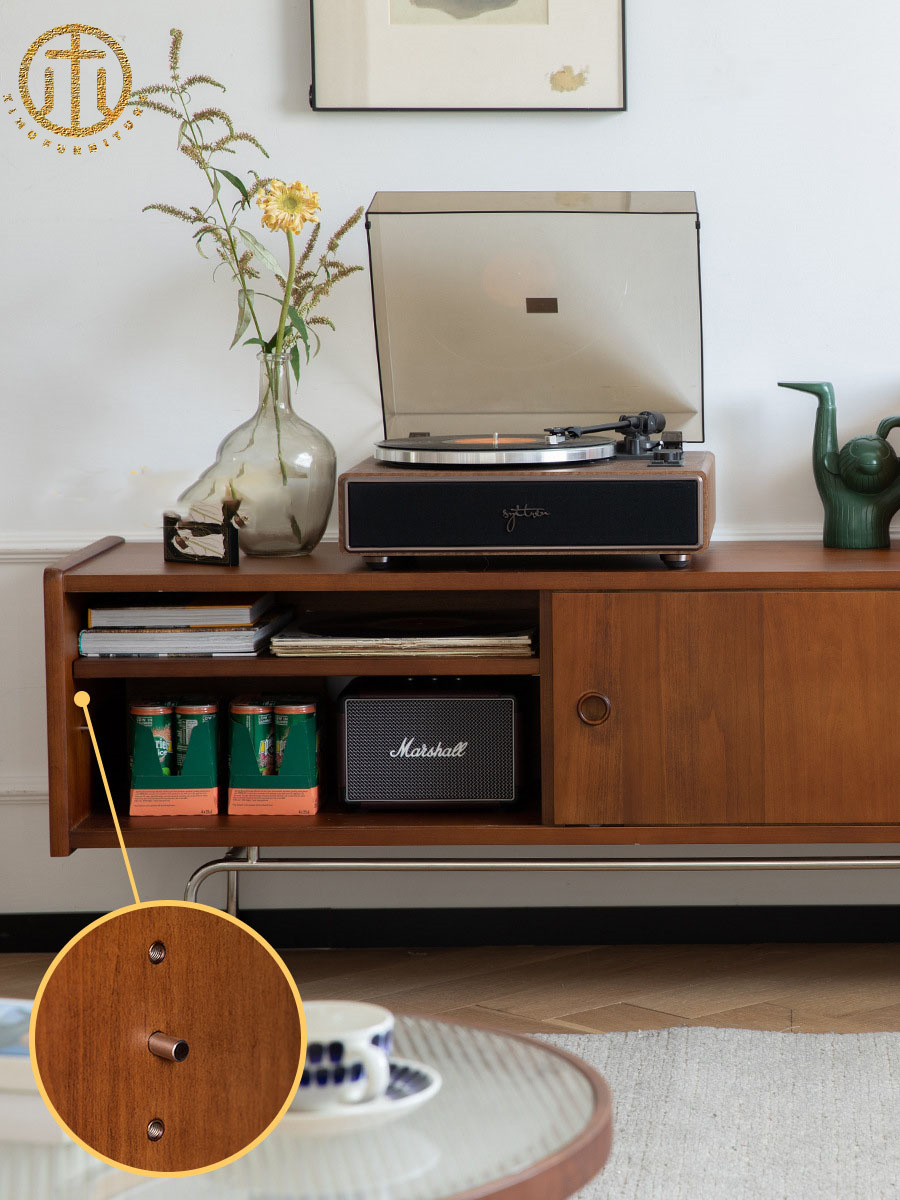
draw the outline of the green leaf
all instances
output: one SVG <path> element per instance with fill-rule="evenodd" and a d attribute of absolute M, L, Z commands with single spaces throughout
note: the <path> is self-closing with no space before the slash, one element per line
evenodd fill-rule
<path fill-rule="evenodd" d="M 240 193 L 245 203 L 249 200 L 249 193 L 242 180 L 234 174 L 222 168 L 212 168 L 219 174 L 225 177 Z"/>
<path fill-rule="evenodd" d="M 300 373 L 300 363 L 299 350 L 297 345 L 295 342 L 290 351 L 290 363 L 297 383 L 299 383 Z"/>
<path fill-rule="evenodd" d="M 291 322 L 298 332 L 305 346 L 307 363 L 310 361 L 310 347 L 308 331 L 304 320 L 294 306 L 288 306 L 288 315 Z"/>
<path fill-rule="evenodd" d="M 234 337 L 229 349 L 234 347 L 247 329 L 251 319 L 251 308 L 253 291 L 245 291 L 242 287 L 238 294 L 238 318 Z"/>
<path fill-rule="evenodd" d="M 209 258 L 203 251 L 200 244 L 204 237 L 211 234 L 215 236 L 218 231 L 217 227 L 212 227 L 208 226 L 192 233 L 192 236 L 195 240 L 195 245 L 202 258 Z"/>
<path fill-rule="evenodd" d="M 262 264 L 275 273 L 282 273 L 278 262 L 268 249 L 264 246 L 251 234 L 247 231 L 236 226 L 238 233 L 245 244 L 259 260 Z"/>
<path fill-rule="evenodd" d="M 261 346 L 267 353 L 271 353 L 274 349 L 277 341 L 278 333 L 277 329 L 274 335 L 267 341 L 258 337 L 251 338 L 244 341 L 244 345 L 256 344 Z"/>

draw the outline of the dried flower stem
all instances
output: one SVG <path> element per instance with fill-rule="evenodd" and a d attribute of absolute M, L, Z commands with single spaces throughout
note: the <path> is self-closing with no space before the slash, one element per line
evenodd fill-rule
<path fill-rule="evenodd" d="M 319 301 L 328 296 L 334 284 L 363 267 L 346 265 L 335 258 L 340 240 L 363 216 L 360 207 L 332 234 L 316 265 L 309 265 L 320 231 L 316 223 L 299 258 L 292 234 L 288 232 L 289 265 L 283 280 L 270 253 L 249 231 L 238 227 L 238 212 L 246 212 L 263 188 L 281 181 L 262 178 L 253 170 L 255 182 L 247 186 L 240 177 L 213 164 L 214 154 L 235 154 L 234 144 L 246 141 L 268 158 L 267 152 L 252 133 L 236 130 L 233 120 L 223 108 L 194 106 L 188 90 L 194 85 L 206 85 L 225 91 L 225 86 L 209 75 L 193 74 L 180 78 L 183 31 L 173 28 L 169 54 L 170 82 L 135 90 L 129 100 L 173 118 L 179 123 L 178 149 L 202 171 L 212 195 L 205 209 L 192 205 L 186 208 L 160 203 L 146 206 L 193 225 L 196 248 L 210 234 L 218 261 L 213 276 L 223 264 L 228 266 L 239 290 L 238 323 L 232 345 L 237 343 L 251 324 L 256 335 L 243 344 L 257 343 L 261 350 L 268 384 L 260 405 L 260 417 L 271 398 L 277 434 L 279 464 L 283 485 L 289 482 L 281 448 L 281 419 L 279 392 L 285 356 L 299 379 L 302 340 L 308 361 L 322 344 L 316 326 L 335 329 L 330 317 L 310 315 Z M 265 338 L 254 302 L 262 296 L 279 304 L 278 325 L 271 338 Z M 263 268 L 273 270 L 282 295 L 274 296 L 249 286 Z M 240 195 L 229 215 L 219 191 L 226 180 Z M 225 126 L 221 137 L 215 124 Z"/>
<path fill-rule="evenodd" d="M 222 205 L 218 188 L 208 165 L 200 153 L 196 159 L 206 177 L 215 198 L 216 205 L 222 218 L 223 228 L 231 250 L 233 264 L 236 270 L 244 300 L 259 338 L 263 337 L 247 283 L 243 262 L 235 243 L 231 225 Z M 195 146 L 203 142 L 190 113 L 184 99 L 183 91 L 179 91 L 179 100 Z"/>
<path fill-rule="evenodd" d="M 285 327 L 291 296 L 291 288 L 290 283 L 286 282 L 279 320 L 278 331 L 276 336 L 275 355 L 281 355 L 284 339 Z M 296 262 L 296 249 L 293 235 L 290 230 L 286 230 L 289 254 L 289 264 L 287 276 L 288 281 L 292 280 L 294 275 Z"/>

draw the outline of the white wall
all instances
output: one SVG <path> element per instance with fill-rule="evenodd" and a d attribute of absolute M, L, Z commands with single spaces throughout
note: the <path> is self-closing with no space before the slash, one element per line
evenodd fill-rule
<path fill-rule="evenodd" d="M 891 0 L 760 0 L 752 5 L 713 0 L 627 0 L 629 109 L 625 114 L 314 114 L 308 109 L 309 55 L 306 4 L 300 0 L 158 0 L 152 5 L 95 0 L 82 15 L 60 0 L 4 0 L 0 12 L 0 94 L 17 93 L 18 65 L 27 46 L 45 29 L 79 18 L 103 27 L 125 47 L 138 84 L 164 77 L 170 25 L 185 29 L 184 64 L 228 83 L 224 106 L 270 148 L 272 173 L 308 182 L 321 193 L 327 228 L 379 189 L 694 189 L 701 213 L 708 446 L 717 456 L 719 537 L 818 536 L 822 514 L 808 466 L 814 400 L 775 388 L 778 378 L 831 378 L 837 385 L 841 439 L 873 430 L 881 417 L 900 410 L 900 237 L 900 85 L 896 69 L 900 8 Z M 112 907 L 128 899 L 115 853 L 90 851 L 52 864 L 47 856 L 39 575 L 50 552 L 110 532 L 152 538 L 162 511 L 211 459 L 220 436 L 247 416 L 254 401 L 256 364 L 249 349 L 227 350 L 234 322 L 233 292 L 191 248 L 188 227 L 140 209 L 149 201 L 202 202 L 201 178 L 174 150 L 174 123 L 147 112 L 111 149 L 74 159 L 30 141 L 0 105 L 0 264 L 0 374 L 4 428 L 0 546 L 0 634 L 6 686 L 0 698 L 0 911 Z M 428 893 L 436 903 L 855 902 L 894 898 L 888 874 L 695 876 L 643 879 L 438 880 Z M 367 278 L 361 275 L 342 284 L 330 309 L 339 326 L 302 382 L 299 409 L 333 439 L 343 468 L 364 456 L 378 429 L 379 403 Z M 247 886 L 247 903 L 398 903 L 420 899 L 417 883 L 390 878 L 358 885 L 278 879 Z M 178 895 L 189 870 L 214 852 L 136 853 L 139 884 L 147 896 Z M 365 261 L 364 233 L 358 228 L 346 242 L 347 258 Z M 238 169 L 263 165 L 251 152 L 236 161 Z"/>

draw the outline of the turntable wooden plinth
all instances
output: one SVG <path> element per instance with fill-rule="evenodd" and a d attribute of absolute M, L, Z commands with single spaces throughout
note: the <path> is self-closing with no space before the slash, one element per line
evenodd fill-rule
<path fill-rule="evenodd" d="M 659 554 L 670 565 L 685 566 L 690 555 L 708 547 L 715 519 L 714 455 L 706 452 L 685 452 L 683 466 L 652 466 L 648 460 L 621 458 L 572 466 L 488 467 L 461 466 L 455 469 L 389 464 L 369 459 L 341 476 L 338 485 L 342 546 L 380 565 L 396 557 L 460 557 L 483 556 Z"/>

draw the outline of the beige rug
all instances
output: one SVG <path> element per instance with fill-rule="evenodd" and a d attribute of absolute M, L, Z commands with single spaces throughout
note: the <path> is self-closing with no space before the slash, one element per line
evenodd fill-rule
<path fill-rule="evenodd" d="M 886 1200 L 900 1196 L 900 1034 L 796 1034 L 692 1027 L 616 1034 L 551 1036 L 543 1039 L 582 1057 L 606 1077 L 614 1096 L 614 1140 L 611 1158 L 601 1176 L 578 1194 L 578 1200 Z"/>

